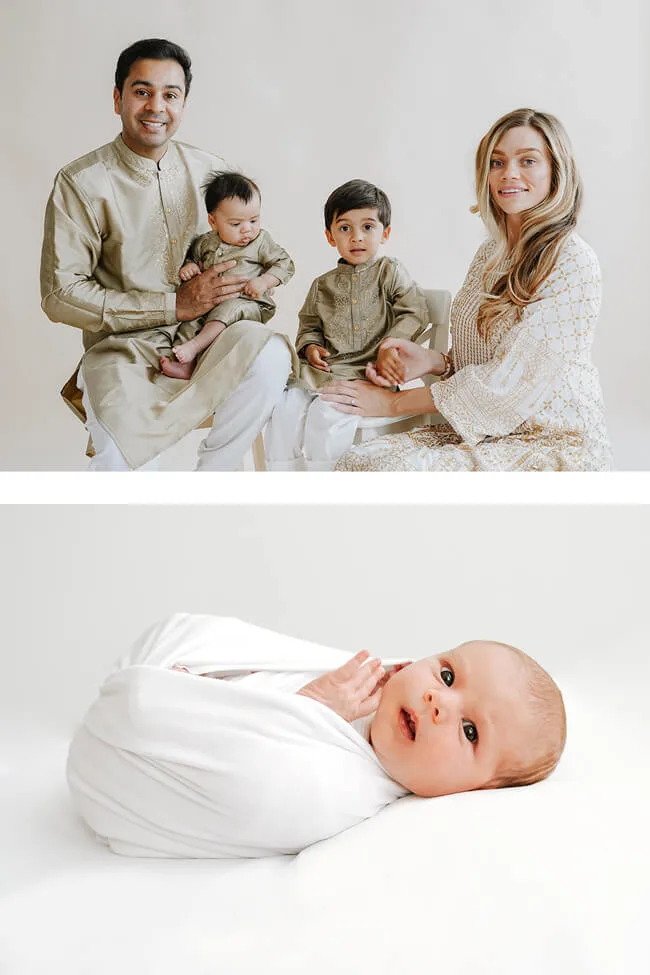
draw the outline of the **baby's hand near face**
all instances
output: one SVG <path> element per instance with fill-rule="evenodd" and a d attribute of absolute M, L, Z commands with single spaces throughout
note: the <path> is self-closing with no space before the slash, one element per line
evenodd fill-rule
<path fill-rule="evenodd" d="M 268 289 L 268 283 L 261 277 L 249 279 L 246 283 L 242 290 L 243 294 L 254 299 L 260 298 Z"/>
<path fill-rule="evenodd" d="M 182 281 L 188 281 L 200 274 L 201 274 L 201 268 L 194 262 L 188 262 L 182 266 L 179 272 L 179 276 Z"/>
<path fill-rule="evenodd" d="M 348 722 L 367 716 L 377 709 L 382 692 L 384 671 L 379 660 L 374 660 L 366 664 L 370 655 L 364 649 L 343 666 L 319 677 L 301 689 L 297 693 L 318 701 L 333 710 Z"/>

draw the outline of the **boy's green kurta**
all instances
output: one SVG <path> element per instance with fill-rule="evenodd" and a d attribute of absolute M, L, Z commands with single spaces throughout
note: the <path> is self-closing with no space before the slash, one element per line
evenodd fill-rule
<path fill-rule="evenodd" d="M 58 174 L 47 206 L 41 268 L 42 307 L 51 320 L 82 328 L 85 353 L 82 362 L 87 391 L 96 416 L 132 467 L 139 467 L 177 441 L 213 413 L 236 388 L 273 332 L 258 322 L 236 322 L 206 350 L 189 381 L 168 378 L 159 371 L 159 354 L 169 351 L 178 331 L 179 342 L 194 335 L 198 327 L 197 322 L 179 324 L 175 316 L 175 291 L 179 283 L 178 273 L 192 240 L 209 229 L 200 187 L 211 171 L 224 169 L 224 161 L 210 153 L 173 141 L 158 164 L 131 151 L 120 137 L 70 164 Z M 78 417 L 85 420 L 75 373 L 61 392 Z"/>
<path fill-rule="evenodd" d="M 415 340 L 427 326 L 429 315 L 425 299 L 419 286 L 413 282 L 403 265 L 393 257 L 382 257 L 359 265 L 350 265 L 341 260 L 336 267 L 314 281 L 299 315 L 299 328 L 296 340 L 296 349 L 299 354 L 311 343 L 327 348 L 329 373 L 314 368 L 301 358 L 299 379 L 296 372 L 290 384 L 317 390 L 333 379 L 365 379 L 365 365 L 376 358 L 380 343 L 389 336 Z"/>

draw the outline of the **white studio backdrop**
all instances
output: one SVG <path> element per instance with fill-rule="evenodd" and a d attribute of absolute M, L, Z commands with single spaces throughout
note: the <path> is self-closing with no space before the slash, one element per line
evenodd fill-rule
<path fill-rule="evenodd" d="M 541 662 L 564 687 L 599 687 L 607 704 L 602 719 L 613 723 L 617 711 L 628 721 L 646 716 L 650 680 L 647 626 L 647 552 L 650 547 L 650 506 L 261 506 L 53 506 L 0 506 L 0 585 L 3 627 L 1 647 L 0 715 L 10 728 L 22 723 L 68 735 L 75 727 L 113 663 L 148 625 L 177 611 L 235 616 L 277 631 L 354 652 L 365 647 L 377 655 L 422 657 L 473 638 L 492 638 L 520 646 Z"/>
<path fill-rule="evenodd" d="M 294 337 L 298 311 L 311 280 L 331 266 L 335 255 L 323 238 L 322 204 L 333 187 L 352 177 L 368 178 L 385 188 L 394 204 L 393 233 L 389 248 L 423 285 L 457 291 L 483 232 L 478 218 L 471 215 L 473 154 L 481 135 L 504 112 L 527 105 L 559 115 L 571 136 L 585 183 L 586 199 L 580 230 L 599 255 L 604 275 L 604 304 L 594 353 L 603 384 L 617 469 L 650 469 L 650 402 L 646 394 L 646 365 L 650 357 L 650 316 L 645 295 L 650 246 L 645 223 L 650 201 L 648 111 L 648 13 L 641 0 L 559 0 L 515 10 L 503 0 L 449 3 L 444 0 L 359 0 L 355 5 L 339 0 L 251 0 L 244 5 L 208 0 L 139 6 L 122 0 L 110 4 L 25 0 L 0 12 L 4 89 L 13 93 L 5 105 L 3 123 L 10 150 L 2 158 L 4 232 L 1 255 L 4 380 L 0 387 L 0 466 L 6 470 L 83 470 L 86 433 L 57 395 L 80 356 L 81 336 L 73 328 L 50 324 L 40 310 L 38 272 L 44 207 L 57 169 L 112 138 L 120 128 L 112 110 L 112 80 L 118 52 L 140 37 L 165 36 L 186 46 L 193 60 L 194 83 L 178 138 L 216 152 L 257 179 L 263 191 L 263 222 L 294 257 L 298 273 L 286 288 L 278 289 L 277 325 Z M 198 434 L 175 448 L 166 466 L 191 468 Z"/>

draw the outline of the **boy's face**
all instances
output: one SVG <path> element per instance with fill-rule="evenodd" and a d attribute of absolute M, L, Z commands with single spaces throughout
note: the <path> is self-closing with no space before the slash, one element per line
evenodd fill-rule
<path fill-rule="evenodd" d="M 340 255 L 348 264 L 357 265 L 373 259 L 376 255 L 379 248 L 390 235 L 390 226 L 384 227 L 379 220 L 377 208 L 365 208 L 361 209 L 350 210 L 345 213 L 337 214 L 330 228 L 325 231 L 329 243 L 337 248 Z"/>
<path fill-rule="evenodd" d="M 394 779 L 417 795 L 431 797 L 478 789 L 485 787 L 510 757 L 520 757 L 533 733 L 526 706 L 528 697 L 523 661 L 506 646 L 475 640 L 446 653 L 415 662 L 396 673 L 387 682 L 370 729 L 371 743 L 382 765 Z"/>
<path fill-rule="evenodd" d="M 256 238 L 260 231 L 260 215 L 261 203 L 259 195 L 254 194 L 251 200 L 247 203 L 240 199 L 235 197 L 222 200 L 212 212 L 208 214 L 208 220 L 211 228 L 217 232 L 224 243 L 239 246 L 245 246 Z"/>

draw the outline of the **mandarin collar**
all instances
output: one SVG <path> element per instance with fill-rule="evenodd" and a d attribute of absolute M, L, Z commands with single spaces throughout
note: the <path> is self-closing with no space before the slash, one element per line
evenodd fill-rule
<path fill-rule="evenodd" d="M 377 255 L 367 261 L 357 265 L 351 265 L 345 262 L 343 258 L 339 258 L 337 265 L 338 269 L 345 273 L 351 274 L 366 270 L 374 265 L 378 260 Z"/>
<path fill-rule="evenodd" d="M 113 146 L 121 161 L 129 168 L 139 173 L 146 173 L 154 177 L 158 172 L 172 168 L 175 164 L 175 159 L 177 152 L 174 142 L 170 140 L 167 145 L 167 150 L 158 163 L 150 158 L 139 155 L 129 148 L 124 141 L 120 132 L 113 142 Z"/>

